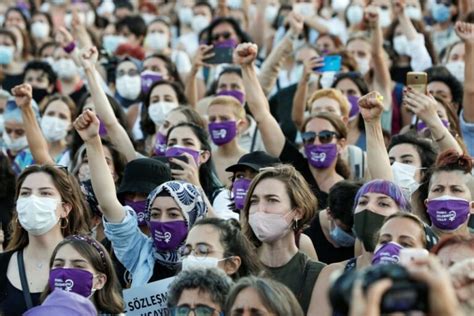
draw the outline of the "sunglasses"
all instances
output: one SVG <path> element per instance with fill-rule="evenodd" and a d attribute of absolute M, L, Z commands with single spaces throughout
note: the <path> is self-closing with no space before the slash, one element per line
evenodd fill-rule
<path fill-rule="evenodd" d="M 212 35 L 212 41 L 215 42 L 219 41 L 222 37 L 225 40 L 227 40 L 231 38 L 231 36 L 232 36 L 230 32 L 224 32 L 222 33 L 216 33 Z"/>
<path fill-rule="evenodd" d="M 303 144 L 311 144 L 313 143 L 317 136 L 321 144 L 326 144 L 330 143 L 333 139 L 334 137 L 338 137 L 337 133 L 333 131 L 324 130 L 318 133 L 311 131 L 302 133 L 302 136 Z"/>
<path fill-rule="evenodd" d="M 170 311 L 172 316 L 189 316 L 192 310 L 194 316 L 211 316 L 215 315 L 216 310 L 206 305 L 199 305 L 193 308 L 192 308 L 188 306 L 178 306 L 174 308 L 170 308 L 169 311 Z"/>

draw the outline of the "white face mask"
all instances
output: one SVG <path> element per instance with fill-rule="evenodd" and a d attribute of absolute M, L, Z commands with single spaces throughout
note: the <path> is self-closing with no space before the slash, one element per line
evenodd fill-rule
<path fill-rule="evenodd" d="M 366 75 L 369 72 L 370 68 L 370 62 L 368 58 L 361 58 L 355 57 L 356 61 L 358 65 L 359 71 L 362 75 Z"/>
<path fill-rule="evenodd" d="M 193 13 L 192 8 L 188 7 L 183 7 L 179 9 L 178 13 L 178 17 L 181 23 L 188 25 L 190 25 L 193 17 Z"/>
<path fill-rule="evenodd" d="M 79 75 L 79 70 L 78 68 L 72 59 L 66 59 L 62 58 L 60 59 L 55 61 L 53 65 L 53 68 L 57 74 L 60 79 L 71 79 L 76 76 Z"/>
<path fill-rule="evenodd" d="M 191 22 L 191 26 L 194 32 L 198 34 L 210 24 L 210 22 L 207 17 L 206 17 L 202 15 L 195 15 L 192 20 Z"/>
<path fill-rule="evenodd" d="M 112 54 L 113 54 L 120 45 L 127 42 L 127 41 L 126 37 L 117 35 L 113 35 L 109 34 L 110 35 L 104 35 L 102 39 L 102 44 L 107 53 Z"/>
<path fill-rule="evenodd" d="M 462 83 L 464 83 L 465 77 L 465 62 L 463 61 L 450 61 L 452 62 L 448 62 L 445 66 L 454 77 Z"/>
<path fill-rule="evenodd" d="M 17 203 L 17 210 L 19 222 L 24 229 L 33 235 L 37 236 L 45 234 L 49 231 L 58 223 L 59 219 L 56 214 L 56 209 L 60 201 L 54 198 L 40 197 L 33 195 L 29 195 L 31 196 L 18 198 Z"/>
<path fill-rule="evenodd" d="M 379 14 L 380 27 L 384 28 L 388 27 L 391 23 L 392 22 L 391 11 L 388 9 L 381 9 L 380 7 L 378 8 Z"/>
<path fill-rule="evenodd" d="M 182 261 L 182 270 L 184 271 L 197 268 L 215 268 L 218 266 L 218 262 L 225 259 L 223 259 L 219 260 L 219 259 L 212 257 L 198 257 L 191 255 L 187 255 L 189 256 L 184 257 Z"/>
<path fill-rule="evenodd" d="M 393 38 L 393 47 L 397 54 L 401 56 L 405 56 L 408 55 L 407 49 L 408 41 L 406 36 L 404 35 L 398 35 Z"/>
<path fill-rule="evenodd" d="M 83 182 L 89 180 L 91 178 L 89 165 L 87 163 L 83 163 L 80 167 L 78 171 L 78 175 L 77 176 L 80 182 Z"/>
<path fill-rule="evenodd" d="M 133 76 L 126 75 L 119 77 L 116 81 L 116 88 L 119 95 L 126 99 L 131 100 L 136 100 L 140 94 L 141 90 L 141 80 L 140 76 Z"/>
<path fill-rule="evenodd" d="M 154 32 L 147 35 L 145 39 L 145 47 L 146 47 L 154 51 L 161 51 L 167 48 L 169 43 L 169 39 L 167 34 L 158 32 Z"/>
<path fill-rule="evenodd" d="M 296 64 L 291 71 L 291 75 L 290 76 L 291 80 L 297 82 L 301 80 L 303 76 L 304 72 L 304 65 L 302 64 Z"/>
<path fill-rule="evenodd" d="M 150 104 L 148 108 L 148 113 L 151 119 L 156 125 L 160 125 L 164 123 L 166 117 L 171 110 L 178 107 L 178 104 L 172 102 L 168 102 L 162 101 L 164 102 L 158 102 Z"/>
<path fill-rule="evenodd" d="M 67 136 L 69 124 L 67 121 L 53 116 L 43 116 L 40 123 L 42 131 L 44 135 L 48 142 L 53 142 L 63 140 Z"/>
<path fill-rule="evenodd" d="M 297 3 L 293 4 L 293 10 L 299 14 L 305 17 L 309 17 L 314 16 L 316 12 L 313 3 L 305 2 L 303 3 Z"/>
<path fill-rule="evenodd" d="M 227 0 L 227 6 L 231 9 L 238 9 L 242 8 L 242 0 Z"/>
<path fill-rule="evenodd" d="M 48 37 L 50 30 L 50 28 L 48 24 L 43 22 L 38 21 L 33 23 L 32 22 L 31 28 L 32 36 L 36 39 L 44 39 Z"/>
<path fill-rule="evenodd" d="M 1 135 L 4 131 L 4 115 L 2 114 L 0 114 L 0 133 Z"/>
<path fill-rule="evenodd" d="M 11 151 L 16 153 L 25 148 L 28 147 L 28 143 L 27 139 L 25 135 L 21 137 L 14 139 L 11 138 L 8 133 L 4 132 L 2 136 L 4 142 L 6 147 Z"/>
<path fill-rule="evenodd" d="M 394 162 L 391 166 L 394 178 L 394 182 L 406 193 L 408 198 L 409 198 L 414 191 L 419 188 L 419 183 L 415 179 L 415 174 L 418 168 L 414 167 L 414 166 L 397 162 Z"/>
<path fill-rule="evenodd" d="M 273 23 L 278 13 L 278 7 L 273 5 L 270 5 L 266 7 L 265 12 L 265 19 L 269 24 Z"/>
<path fill-rule="evenodd" d="M 421 19 L 423 18 L 421 9 L 415 6 L 408 6 L 405 8 L 405 12 L 408 17 L 413 20 L 419 21 L 423 20 Z"/>
<path fill-rule="evenodd" d="M 104 0 L 101 4 L 97 9 L 97 14 L 102 17 L 109 14 L 113 14 L 113 13 L 115 9 L 115 5 L 113 1 L 114 0 Z"/>
<path fill-rule="evenodd" d="M 342 12 L 346 9 L 350 2 L 350 0 L 332 0 L 331 4 L 332 8 L 335 12 Z"/>
<path fill-rule="evenodd" d="M 337 72 L 333 71 L 326 71 L 328 72 L 323 72 L 323 73 L 320 79 L 320 84 L 322 88 L 327 89 L 331 87 L 333 83 Z"/>
<path fill-rule="evenodd" d="M 346 14 L 346 16 L 350 24 L 351 25 L 355 25 L 360 23 L 361 22 L 362 22 L 364 14 L 364 10 L 361 6 L 357 5 L 352 5 L 347 9 Z"/>

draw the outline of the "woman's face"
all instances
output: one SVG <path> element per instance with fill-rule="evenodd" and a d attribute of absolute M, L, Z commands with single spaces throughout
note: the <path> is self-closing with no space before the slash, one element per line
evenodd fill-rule
<path fill-rule="evenodd" d="M 211 39 L 213 44 L 227 40 L 232 39 L 238 42 L 239 42 L 239 40 L 237 34 L 231 24 L 225 22 L 217 25 L 212 31 Z"/>
<path fill-rule="evenodd" d="M 2 34 L 0 34 L 0 46 L 2 46 L 13 47 L 15 50 L 15 46 L 16 47 L 14 42 L 9 36 Z"/>
<path fill-rule="evenodd" d="M 453 96 L 450 89 L 448 85 L 447 86 L 444 82 L 438 81 L 432 81 L 427 86 L 429 93 L 435 97 L 438 97 L 442 99 L 449 104 L 453 101 Z"/>
<path fill-rule="evenodd" d="M 378 244 L 385 244 L 389 242 L 395 242 L 405 248 L 425 248 L 423 237 L 423 232 L 420 226 L 416 224 L 412 219 L 396 217 L 391 219 L 382 226 L 380 232 Z"/>
<path fill-rule="evenodd" d="M 362 211 L 367 209 L 374 213 L 384 216 L 388 216 L 393 214 L 401 210 L 395 201 L 390 197 L 384 194 L 380 193 L 369 192 L 362 195 L 357 202 L 356 209 L 355 207 L 354 213 L 358 213 Z"/>
<path fill-rule="evenodd" d="M 362 94 L 357 85 L 351 80 L 347 78 L 339 81 L 335 87 L 337 89 L 343 93 L 346 97 L 351 96 L 357 96 L 361 98 Z"/>
<path fill-rule="evenodd" d="M 306 126 L 305 131 L 308 132 L 314 132 L 318 134 L 323 131 L 327 131 L 337 133 L 337 132 L 333 125 L 328 121 L 324 119 L 316 117 L 309 121 Z M 331 141 L 328 143 L 336 143 L 338 146 L 338 150 L 339 152 L 343 149 L 344 145 L 344 141 L 340 139 L 338 141 L 337 136 L 333 135 Z M 320 137 L 315 137 L 313 144 L 317 145 L 321 145 L 322 144 L 319 138 Z"/>
<path fill-rule="evenodd" d="M 250 198 L 250 203 L 249 214 L 260 212 L 271 214 L 278 214 L 284 216 L 292 211 L 292 207 L 285 183 L 279 180 L 271 178 L 267 178 L 260 181 L 256 186 Z M 288 217 L 288 224 L 291 222 Z"/>
<path fill-rule="evenodd" d="M 466 182 L 471 175 L 466 175 L 459 171 L 441 171 L 433 174 L 431 178 L 428 196 L 428 200 L 440 197 L 444 195 L 447 195 L 468 200 L 471 201 L 472 199 L 471 193 L 468 186 L 467 186 Z"/>
<path fill-rule="evenodd" d="M 245 89 L 243 83 L 243 79 L 238 75 L 234 73 L 227 73 L 220 76 L 216 92 L 218 93 L 224 90 L 236 90 L 245 93 Z"/>
<path fill-rule="evenodd" d="M 313 114 L 325 112 L 327 112 L 335 114 L 338 116 L 342 115 L 340 106 L 338 101 L 332 98 L 328 97 L 322 97 L 317 99 L 311 104 L 310 113 Z"/>
<path fill-rule="evenodd" d="M 448 57 L 448 62 L 464 61 L 465 59 L 465 44 L 462 42 L 461 42 L 452 47 L 452 48 Z"/>
<path fill-rule="evenodd" d="M 422 165 L 421 158 L 415 146 L 407 143 L 403 143 L 392 147 L 389 152 L 389 157 L 391 165 L 396 162 L 413 166 L 417 168 L 415 175 L 415 180 L 420 183 L 421 179 L 421 171 Z"/>
<path fill-rule="evenodd" d="M 14 10 L 11 10 L 5 18 L 4 26 L 7 27 L 15 26 L 20 28 L 20 29 L 24 30 L 26 29 L 26 25 L 25 22 L 20 13 Z"/>
<path fill-rule="evenodd" d="M 183 290 L 179 299 L 177 303 L 177 307 L 182 307 L 195 308 L 198 306 L 206 306 L 214 309 L 214 313 L 211 315 L 218 315 L 222 311 L 219 305 L 215 302 L 213 300 L 209 292 L 205 290 L 202 290 L 198 288 L 191 289 L 185 289 Z M 194 313 L 193 311 L 193 315 L 197 315 Z"/>
<path fill-rule="evenodd" d="M 157 72 L 161 74 L 164 80 L 168 80 L 169 78 L 169 73 L 165 63 L 162 59 L 155 57 L 150 57 L 145 60 L 143 64 L 144 69 L 142 70 L 146 71 L 147 70 Z"/>
<path fill-rule="evenodd" d="M 230 312 L 230 316 L 245 315 L 275 315 L 266 307 L 262 301 L 258 292 L 254 288 L 248 287 L 239 292 L 234 301 L 231 308 Z"/>
<path fill-rule="evenodd" d="M 166 84 L 161 84 L 153 88 L 152 92 L 150 94 L 150 104 L 158 102 L 168 102 L 175 103 L 177 106 L 179 103 L 177 95 L 175 91 L 170 85 Z"/>
<path fill-rule="evenodd" d="M 174 199 L 170 196 L 157 196 L 153 202 L 150 211 L 150 221 L 165 222 L 184 220 L 184 217 L 181 209 Z"/>
<path fill-rule="evenodd" d="M 353 56 L 356 60 L 363 59 L 369 59 L 369 63 L 370 61 L 371 57 L 371 48 L 369 43 L 363 40 L 359 39 L 357 39 L 350 41 L 347 45 L 347 49 Z"/>
<path fill-rule="evenodd" d="M 41 22 L 46 24 L 49 25 L 49 24 L 48 20 L 44 14 L 38 13 L 39 14 L 35 14 L 32 18 L 32 23 L 37 22 Z"/>
<path fill-rule="evenodd" d="M 90 178 L 90 168 L 89 168 L 87 155 L 84 155 L 80 166 L 78 170 L 78 175 L 79 181 L 83 181 L 91 179 Z M 113 158 L 112 153 L 108 147 L 106 146 L 102 146 L 103 149 L 106 162 L 109 168 L 109 170 L 115 181 L 117 179 L 117 175 L 115 169 L 114 161 Z"/>
<path fill-rule="evenodd" d="M 444 247 L 438 252 L 437 256 L 440 260 L 442 265 L 446 268 L 448 268 L 455 264 L 455 263 L 460 262 L 466 259 L 474 258 L 474 249 L 466 245 L 458 244 L 452 244 Z"/>
<path fill-rule="evenodd" d="M 55 100 L 49 104 L 43 114 L 43 116 L 50 116 L 59 118 L 68 122 L 71 123 L 71 113 L 68 106 L 62 101 L 60 100 Z"/>
<path fill-rule="evenodd" d="M 116 72 L 116 77 L 117 79 L 125 75 L 129 75 L 131 77 L 138 76 L 139 74 L 139 72 L 136 65 L 133 62 L 129 61 L 123 61 L 125 62 L 121 62 L 117 67 Z"/>
<path fill-rule="evenodd" d="M 336 51 L 336 45 L 330 36 L 320 36 L 316 42 L 316 47 L 319 52 L 323 53 L 327 53 Z"/>
<path fill-rule="evenodd" d="M 170 32 L 168 26 L 164 23 L 160 21 L 155 21 L 157 22 L 152 23 L 148 26 L 147 33 L 148 34 L 157 33 L 161 33 L 167 35 L 169 39 L 169 36 Z"/>
<path fill-rule="evenodd" d="M 57 200 L 58 202 L 62 202 L 62 198 L 60 193 L 56 187 L 51 176 L 44 172 L 38 172 L 30 174 L 26 177 L 20 188 L 18 197 L 26 198 L 35 195 L 36 197 L 49 198 Z M 62 203 L 58 203 L 56 209 L 56 214 L 57 218 L 66 218 L 70 210 L 70 207 L 65 207 L 66 204 Z"/>
<path fill-rule="evenodd" d="M 160 131 L 163 135 L 167 135 L 170 128 L 180 123 L 187 122 L 187 118 L 184 114 L 179 111 L 171 111 L 167 116 L 164 122 L 160 127 Z"/>
<path fill-rule="evenodd" d="M 98 290 L 102 288 L 105 284 L 104 280 L 106 280 L 105 275 L 98 272 L 88 260 L 77 251 L 74 247 L 69 244 L 65 244 L 58 250 L 54 259 L 51 269 L 60 268 L 64 268 L 69 269 L 74 268 L 88 271 L 94 276 L 93 280 L 93 284 L 92 288 Z M 99 275 L 103 276 L 100 278 L 96 277 Z"/>
<path fill-rule="evenodd" d="M 178 127 L 172 130 L 168 138 L 168 142 L 167 147 L 177 146 L 176 145 L 185 147 L 193 149 L 199 151 L 201 150 L 201 143 L 197 137 L 189 127 L 184 126 L 182 127 Z"/>

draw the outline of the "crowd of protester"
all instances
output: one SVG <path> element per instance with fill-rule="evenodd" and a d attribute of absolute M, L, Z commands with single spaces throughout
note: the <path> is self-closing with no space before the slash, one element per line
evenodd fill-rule
<path fill-rule="evenodd" d="M 474 314 L 474 60 L 474 0 L 1 0 L 0 9 L 0 315 L 180 315 L 376 316 L 394 313 L 453 316 Z M 141 298 L 136 293 L 151 293 L 150 300 Z M 157 310 L 137 313 L 145 305 Z"/>

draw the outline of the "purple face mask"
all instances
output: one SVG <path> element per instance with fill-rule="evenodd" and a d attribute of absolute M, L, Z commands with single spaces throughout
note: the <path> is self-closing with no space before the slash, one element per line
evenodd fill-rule
<path fill-rule="evenodd" d="M 199 158 L 200 152 L 192 149 L 190 148 L 179 146 L 175 146 L 171 147 L 168 147 L 166 151 L 165 156 L 170 158 L 180 156 L 182 156 L 184 152 L 190 154 L 193 158 L 197 166 L 198 164 L 199 166 Z"/>
<path fill-rule="evenodd" d="M 232 190 L 234 203 L 237 209 L 242 210 L 244 207 L 246 195 L 248 191 L 251 181 L 250 179 L 241 178 L 234 181 Z"/>
<path fill-rule="evenodd" d="M 238 44 L 236 40 L 234 39 L 228 39 L 226 40 L 220 41 L 213 43 L 213 46 L 216 48 L 225 48 L 229 47 L 232 48 L 236 48 Z"/>
<path fill-rule="evenodd" d="M 417 132 L 419 132 L 424 130 L 428 127 L 427 126 L 423 121 L 419 121 L 417 124 L 416 128 Z M 442 119 L 442 123 L 447 129 L 449 126 L 450 125 L 448 120 Z"/>
<path fill-rule="evenodd" d="M 161 134 L 163 133 L 158 132 L 156 137 L 154 149 L 154 155 L 157 156 L 161 156 L 159 157 L 165 156 L 167 147 L 166 144 L 166 135 Z"/>
<path fill-rule="evenodd" d="M 136 201 L 129 200 L 125 200 L 124 203 L 125 205 L 129 206 L 135 211 L 137 215 L 138 225 L 143 227 L 146 223 L 146 200 Z"/>
<path fill-rule="evenodd" d="M 441 230 L 446 230 L 450 231 L 455 230 L 467 221 L 469 217 L 470 204 L 467 200 L 447 195 L 445 195 L 438 198 L 435 198 L 427 202 L 427 211 L 434 226 Z"/>
<path fill-rule="evenodd" d="M 176 220 L 178 221 L 163 222 L 153 221 L 149 221 L 148 223 L 150 230 L 150 234 L 153 240 L 156 249 L 163 251 L 175 250 L 185 239 L 188 233 L 187 223 L 183 220 Z"/>
<path fill-rule="evenodd" d="M 403 247 L 398 244 L 398 243 L 393 242 L 389 242 L 387 243 L 382 245 L 375 250 L 372 261 L 372 265 L 381 264 L 398 263 L 400 259 L 399 258 L 400 251 Z"/>
<path fill-rule="evenodd" d="M 103 122 L 99 117 L 99 123 L 100 121 L 99 128 L 99 135 L 102 137 L 107 135 L 107 130 L 104 123 Z"/>
<path fill-rule="evenodd" d="M 217 93 L 217 96 L 230 96 L 235 98 L 236 99 L 243 105 L 245 101 L 245 97 L 244 93 L 238 90 L 222 90 Z"/>
<path fill-rule="evenodd" d="M 305 153 L 309 163 L 316 169 L 321 169 L 328 168 L 333 162 L 337 157 L 337 148 L 336 144 L 324 144 L 318 145 L 312 144 L 308 144 L 304 146 Z"/>
<path fill-rule="evenodd" d="M 157 82 L 163 80 L 163 76 L 158 72 L 150 71 L 151 70 L 147 70 L 142 73 L 141 74 L 141 83 L 142 93 L 147 94 L 152 85 Z"/>
<path fill-rule="evenodd" d="M 349 102 L 351 105 L 351 109 L 349 114 L 349 118 L 352 119 L 354 119 L 359 114 L 360 110 L 358 104 L 359 97 L 357 96 L 350 95 L 347 97 Z"/>
<path fill-rule="evenodd" d="M 236 121 L 226 121 L 222 122 L 213 122 L 208 124 L 209 133 L 214 144 L 218 145 L 218 146 L 226 144 L 233 140 L 237 134 L 237 126 Z"/>
<path fill-rule="evenodd" d="M 72 292 L 83 296 L 87 298 L 91 296 L 92 292 L 93 280 L 93 276 L 91 272 L 82 269 L 74 268 L 56 268 L 50 271 L 49 282 L 49 287 L 51 291 L 56 289 L 60 289 L 68 292 Z"/>

